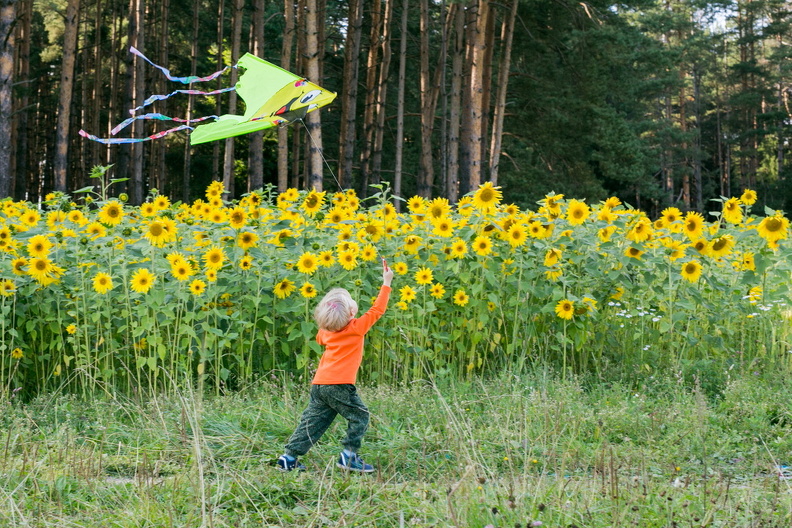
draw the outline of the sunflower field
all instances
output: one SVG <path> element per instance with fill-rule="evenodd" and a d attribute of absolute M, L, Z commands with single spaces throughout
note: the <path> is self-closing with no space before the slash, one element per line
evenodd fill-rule
<path fill-rule="evenodd" d="M 371 381 L 407 381 L 441 375 L 462 376 L 548 365 L 565 376 L 577 373 L 643 375 L 705 361 L 722 368 L 789 369 L 791 353 L 789 287 L 792 269 L 788 219 L 779 211 L 752 212 L 757 193 L 747 189 L 740 198 L 721 198 L 721 212 L 709 217 L 669 207 L 655 220 L 613 198 L 597 204 L 550 194 L 530 211 L 503 202 L 500 190 L 488 182 L 453 205 L 444 199 L 391 197 L 387 183 L 363 203 L 353 192 L 255 191 L 234 202 L 224 202 L 222 185 L 216 182 L 194 203 L 173 203 L 155 192 L 139 208 L 107 195 L 108 185 L 80 190 L 73 197 L 55 193 L 41 206 L 7 200 L 0 202 L 0 377 L 4 391 L 38 392 L 59 387 L 77 392 L 157 390 L 186 383 L 221 392 L 267 375 L 309 376 L 320 355 L 311 314 L 318 299 L 331 287 L 346 287 L 366 311 L 381 284 L 382 257 L 396 272 L 389 311 L 368 336 L 361 378 Z"/>

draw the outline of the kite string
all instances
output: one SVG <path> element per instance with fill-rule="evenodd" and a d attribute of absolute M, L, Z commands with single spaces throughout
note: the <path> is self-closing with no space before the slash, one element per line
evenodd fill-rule
<path fill-rule="evenodd" d="M 299 117 L 299 120 L 305 128 L 308 136 L 313 144 L 318 150 L 324 162 L 331 174 L 334 180 L 338 186 L 341 192 L 345 192 L 342 186 L 337 178 L 328 162 L 323 153 L 323 149 L 316 142 L 311 134 L 309 129 L 303 119 Z"/>

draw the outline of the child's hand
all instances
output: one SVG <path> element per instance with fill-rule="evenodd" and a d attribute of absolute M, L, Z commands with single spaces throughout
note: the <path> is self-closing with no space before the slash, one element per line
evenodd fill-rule
<path fill-rule="evenodd" d="M 384 258 L 382 258 L 383 270 L 383 285 L 390 287 L 394 274 L 393 270 L 388 266 Z"/>

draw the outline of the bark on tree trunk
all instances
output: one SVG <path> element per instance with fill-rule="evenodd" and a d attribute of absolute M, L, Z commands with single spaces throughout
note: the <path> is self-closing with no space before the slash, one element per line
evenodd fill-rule
<path fill-rule="evenodd" d="M 403 0 L 400 28 L 399 74 L 398 75 L 397 112 L 397 123 L 395 153 L 394 186 L 394 191 L 395 196 L 402 197 L 402 176 L 404 133 L 404 116 L 406 69 L 407 55 L 407 26 L 408 20 L 409 0 Z M 396 199 L 395 206 L 397 211 L 401 212 L 401 201 Z"/>
<path fill-rule="evenodd" d="M 17 116 L 15 129 L 16 145 L 16 150 L 11 156 L 13 171 L 10 176 L 10 188 L 9 195 L 18 200 L 25 199 L 26 183 L 26 176 L 28 172 L 28 164 L 31 157 L 29 151 L 29 141 L 30 129 L 28 125 L 30 112 L 29 106 L 30 102 L 29 80 L 30 74 L 31 24 L 33 13 L 33 0 L 24 0 L 17 3 L 18 14 L 17 21 L 17 33 L 13 42 L 17 59 L 15 69 L 15 82 L 21 81 L 26 83 L 15 97 L 16 105 L 13 111 Z M 0 29 L 0 38 L 6 41 L 4 31 Z"/>
<path fill-rule="evenodd" d="M 355 150 L 357 106 L 359 71 L 359 59 L 361 43 L 363 12 L 363 0 L 349 0 L 349 23 L 345 43 L 344 69 L 342 90 L 343 94 L 340 124 L 339 160 L 338 173 L 339 182 L 343 188 L 353 187 L 353 165 Z"/>
<path fill-rule="evenodd" d="M 284 0 L 284 31 L 281 55 L 281 67 L 285 69 L 290 69 L 292 50 L 294 38 L 295 24 L 294 0 Z M 289 147 L 288 143 L 289 133 L 289 128 L 285 127 L 278 127 L 278 191 L 282 192 L 286 190 L 288 186 L 289 172 Z"/>
<path fill-rule="evenodd" d="M 234 166 L 234 137 L 225 139 L 225 148 L 223 178 L 223 183 L 225 190 L 224 198 L 228 200 L 235 197 Z M 236 64 L 239 58 L 242 26 L 242 19 L 244 4 L 244 0 L 234 0 L 233 4 L 231 46 L 231 65 Z M 237 102 L 237 92 L 232 90 L 229 94 L 229 114 L 236 114 Z M 238 70 L 234 67 L 231 71 L 231 75 L 230 84 L 235 85 L 238 79 Z"/>
<path fill-rule="evenodd" d="M 183 173 L 181 194 L 183 203 L 189 203 L 190 199 L 190 189 L 192 158 L 192 151 L 189 139 L 184 144 Z M 191 60 L 190 71 L 192 76 L 196 76 L 197 68 L 198 38 L 199 32 L 199 12 L 200 2 L 195 2 L 193 6 L 193 27 L 191 49 Z M 195 97 L 192 95 L 188 95 L 187 104 L 187 113 L 186 117 L 188 121 L 192 119 L 195 106 Z M 188 86 L 192 89 L 192 83 Z"/>
<path fill-rule="evenodd" d="M 323 171 L 322 136 L 320 110 L 315 110 L 307 114 L 305 121 L 308 134 L 309 151 L 307 179 L 307 188 L 323 191 Z M 317 8 L 317 0 L 306 0 L 305 22 L 306 36 L 306 46 L 305 50 L 306 62 L 306 76 L 310 81 L 320 85 L 322 84 L 320 63 L 322 46 L 318 40 L 318 34 L 319 14 Z"/>
<path fill-rule="evenodd" d="M 264 131 L 260 131 L 251 133 L 249 147 L 249 174 L 248 191 L 252 191 L 263 187 L 263 143 Z M 259 57 L 264 57 L 264 44 L 265 40 L 264 31 L 264 16 L 265 4 L 264 0 L 255 0 L 254 5 L 252 29 L 253 33 L 252 44 L 251 49 L 253 54 Z"/>
<path fill-rule="evenodd" d="M 490 161 L 489 166 L 490 180 L 494 185 L 498 185 L 500 155 L 502 146 L 502 139 L 508 83 L 510 70 L 511 53 L 514 31 L 519 0 L 511 0 L 511 10 L 504 20 L 504 34 L 498 82 L 490 149 Z"/>
<path fill-rule="evenodd" d="M 484 73 L 486 69 L 486 31 L 489 15 L 489 7 L 488 0 L 478 0 L 478 14 L 474 31 L 474 39 L 472 43 L 472 56 L 470 84 L 469 88 L 471 105 L 466 109 L 470 114 L 470 126 L 466 139 L 469 146 L 470 158 L 469 162 L 470 168 L 468 191 L 473 190 L 479 186 L 482 180 L 482 169 L 483 153 L 482 144 L 484 120 Z"/>
<path fill-rule="evenodd" d="M 71 105 L 74 87 L 74 77 L 79 18 L 79 0 L 68 0 L 65 17 L 63 55 L 56 130 L 56 149 L 54 161 L 54 185 L 56 191 L 67 192 L 68 153 L 69 147 L 71 112 Z M 11 66 L 9 64 L 9 75 Z"/>
<path fill-rule="evenodd" d="M 371 169 L 371 183 L 378 184 L 381 180 L 382 149 L 383 145 L 387 94 L 388 80 L 390 70 L 391 54 L 391 40 L 392 36 L 391 25 L 393 13 L 393 0 L 385 0 L 385 11 L 383 20 L 381 40 L 382 57 L 379 69 L 379 73 L 375 111 L 376 117 Z"/>
<path fill-rule="evenodd" d="M 0 44 L 0 137 L 6 138 L 10 137 L 11 127 L 12 101 L 14 41 L 13 26 L 15 15 L 16 2 L 11 0 L 4 0 L 0 5 Z M 10 170 L 11 164 L 11 143 L 3 140 L 0 144 L 0 198 L 11 196 L 12 187 L 11 183 L 12 174 Z"/>
<path fill-rule="evenodd" d="M 462 99 L 463 73 L 463 62 L 465 54 L 464 33 L 465 11 L 455 4 L 456 11 L 454 17 L 454 44 L 452 54 L 452 68 L 451 95 L 449 115 L 448 160 L 446 191 L 448 200 L 453 203 L 459 200 L 459 178 L 460 126 Z"/>
<path fill-rule="evenodd" d="M 363 143 L 360 158 L 360 196 L 367 196 L 371 173 L 371 161 L 376 114 L 375 109 L 377 94 L 377 66 L 380 47 L 379 40 L 382 30 L 382 13 L 380 0 L 376 0 L 371 3 L 369 42 L 366 73 L 366 92 L 363 116 Z"/>
<path fill-rule="evenodd" d="M 434 180 L 434 174 L 432 154 L 432 133 L 434 121 L 434 115 L 429 113 L 432 109 L 430 103 L 432 90 L 429 67 L 429 5 L 428 0 L 419 0 L 420 10 L 420 87 L 421 113 L 421 147 L 417 191 L 418 196 L 431 197 Z"/>
<path fill-rule="evenodd" d="M 135 205 L 141 205 L 144 195 L 143 161 L 144 143 L 131 144 L 130 184 L 129 191 L 130 202 Z M 134 18 L 137 30 L 130 41 L 139 51 L 144 52 L 145 48 L 145 0 L 136 0 L 135 5 L 135 10 L 130 13 L 130 18 Z M 134 63 L 133 95 L 131 108 L 141 105 L 144 99 L 146 62 L 136 55 Z M 142 120 L 134 123 L 135 137 L 142 137 L 144 133 L 144 124 Z"/>

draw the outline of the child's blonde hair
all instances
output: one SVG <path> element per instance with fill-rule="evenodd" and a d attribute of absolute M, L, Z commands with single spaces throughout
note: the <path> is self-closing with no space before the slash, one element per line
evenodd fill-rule
<path fill-rule="evenodd" d="M 357 304 L 352 298 L 348 291 L 342 288 L 336 288 L 329 291 L 322 299 L 316 307 L 314 311 L 314 318 L 319 328 L 332 332 L 340 330 L 347 325 L 357 312 L 358 308 Z"/>

